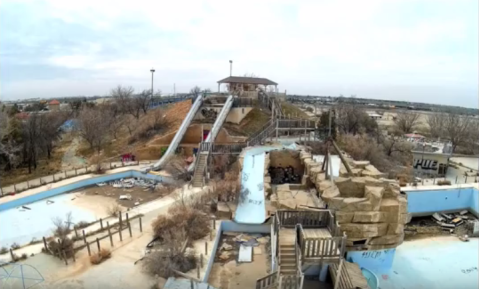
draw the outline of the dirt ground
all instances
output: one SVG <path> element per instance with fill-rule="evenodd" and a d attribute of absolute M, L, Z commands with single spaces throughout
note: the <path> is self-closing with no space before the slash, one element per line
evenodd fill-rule
<path fill-rule="evenodd" d="M 208 283 L 216 288 L 229 289 L 255 288 L 256 284 L 256 280 L 267 275 L 270 267 L 270 259 L 268 253 L 268 244 L 264 244 L 260 243 L 259 246 L 253 248 L 253 257 L 251 263 L 237 263 L 237 258 L 239 250 L 239 244 L 233 240 L 234 236 L 241 234 L 239 233 L 234 233 L 230 235 L 223 235 L 220 241 L 213 266 L 208 279 Z M 233 246 L 232 250 L 221 250 L 224 243 Z M 220 257 L 221 255 L 225 256 L 224 251 L 229 252 L 229 257 Z"/>
<path fill-rule="evenodd" d="M 90 196 L 104 196 L 108 198 L 114 199 L 120 205 L 127 208 L 131 208 L 135 206 L 134 203 L 139 201 L 141 205 L 142 204 L 165 196 L 172 192 L 174 188 L 156 189 L 152 191 L 148 188 L 138 187 L 136 186 L 132 188 L 115 188 L 109 185 L 107 185 L 102 187 L 94 186 L 78 191 Z M 130 194 L 132 198 L 129 200 L 119 200 L 120 195 L 125 195 Z"/>

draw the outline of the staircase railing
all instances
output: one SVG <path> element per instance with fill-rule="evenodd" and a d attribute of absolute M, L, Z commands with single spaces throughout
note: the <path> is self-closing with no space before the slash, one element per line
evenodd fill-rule
<path fill-rule="evenodd" d="M 264 277 L 257 279 L 256 284 L 256 289 L 260 289 L 267 288 L 275 284 L 276 284 L 278 276 L 277 272 L 272 272 L 272 273 L 267 275 Z"/>
<path fill-rule="evenodd" d="M 247 145 L 249 146 L 253 146 L 259 144 L 265 139 L 270 136 L 270 135 L 274 130 L 275 132 L 276 125 L 276 121 L 273 121 L 268 124 L 270 125 L 265 128 L 265 129 L 261 131 L 255 136 L 251 138 L 247 141 Z"/>

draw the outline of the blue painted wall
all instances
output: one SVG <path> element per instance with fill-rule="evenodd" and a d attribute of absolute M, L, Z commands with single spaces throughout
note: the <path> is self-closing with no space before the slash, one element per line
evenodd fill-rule
<path fill-rule="evenodd" d="M 22 198 L 11 201 L 6 203 L 0 204 L 0 211 L 2 211 L 17 207 L 35 202 L 44 199 L 52 197 L 60 194 L 72 191 L 85 187 L 91 186 L 103 182 L 108 182 L 123 178 L 136 177 L 155 180 L 161 182 L 168 183 L 172 183 L 175 181 L 171 178 L 150 174 L 142 174 L 141 172 L 133 170 L 123 172 L 95 177 L 90 178 L 78 181 L 61 187 L 55 188 L 42 192 Z"/>
<path fill-rule="evenodd" d="M 430 215 L 435 212 L 452 211 L 456 211 L 466 209 L 477 212 L 479 212 L 478 196 L 479 192 L 476 188 L 450 188 L 449 189 L 437 190 L 430 190 L 406 191 L 408 198 L 408 212 L 415 216 Z"/>
<path fill-rule="evenodd" d="M 471 212 L 477 216 L 478 218 L 479 216 L 479 192 L 477 189 L 473 188 L 471 206 Z"/>
<path fill-rule="evenodd" d="M 387 272 L 392 266 L 396 249 L 387 249 L 383 250 L 379 250 L 359 251 L 353 251 L 347 252 L 347 261 L 357 263 L 361 268 L 365 268 L 371 270 L 382 272 Z"/>

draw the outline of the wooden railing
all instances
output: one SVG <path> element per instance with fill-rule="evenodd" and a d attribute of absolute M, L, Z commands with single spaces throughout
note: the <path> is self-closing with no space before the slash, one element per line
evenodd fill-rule
<path fill-rule="evenodd" d="M 279 218 L 280 225 L 283 227 L 294 227 L 298 224 L 301 224 L 305 228 L 320 228 L 328 226 L 331 218 L 335 219 L 330 210 L 304 211 L 279 210 L 277 214 Z"/>
<path fill-rule="evenodd" d="M 238 97 L 234 99 L 232 107 L 253 107 L 255 103 L 254 99 L 252 98 Z"/>
<path fill-rule="evenodd" d="M 264 277 L 257 279 L 256 286 L 255 288 L 258 289 L 268 288 L 276 283 L 278 275 L 277 272 L 274 272 Z"/>
<path fill-rule="evenodd" d="M 279 284 L 278 289 L 300 289 L 302 288 L 302 284 L 304 280 L 304 275 L 299 276 L 295 275 L 281 275 L 279 279 Z"/>
<path fill-rule="evenodd" d="M 345 236 L 341 237 L 319 238 L 307 238 L 303 237 L 303 243 L 301 244 L 301 248 L 303 260 L 310 258 L 339 258 L 343 255 L 346 238 Z"/>
<path fill-rule="evenodd" d="M 316 127 L 316 122 L 312 120 L 299 120 L 283 119 L 279 119 L 278 122 L 278 128 L 282 129 L 287 128 L 309 129 L 315 129 Z"/>

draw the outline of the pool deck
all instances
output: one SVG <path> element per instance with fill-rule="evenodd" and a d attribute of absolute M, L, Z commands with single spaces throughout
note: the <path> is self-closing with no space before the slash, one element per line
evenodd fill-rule
<path fill-rule="evenodd" d="M 388 273 L 372 270 L 377 276 L 379 280 L 379 287 L 382 289 L 423 288 L 431 289 L 438 288 L 450 288 L 473 289 L 479 288 L 479 238 L 471 238 L 469 242 L 463 242 L 454 236 L 447 236 L 445 237 L 433 237 L 425 239 L 404 242 L 401 246 L 397 247 L 396 252 L 391 270 Z"/>

